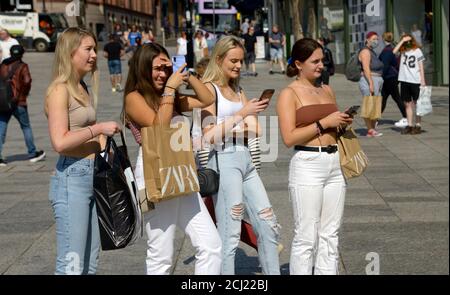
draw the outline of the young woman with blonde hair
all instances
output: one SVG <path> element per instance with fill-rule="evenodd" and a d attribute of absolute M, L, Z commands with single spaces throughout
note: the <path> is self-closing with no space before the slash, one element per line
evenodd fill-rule
<path fill-rule="evenodd" d="M 138 49 L 131 60 L 124 96 L 124 110 L 123 115 L 133 133 L 138 144 L 141 145 L 141 138 L 140 129 L 158 124 L 169 125 L 174 117 L 184 112 L 210 105 L 213 101 L 213 97 L 206 87 L 196 78 L 190 75 L 188 71 L 183 72 L 185 65 L 176 72 L 172 72 L 172 64 L 165 48 L 156 43 L 147 43 Z M 195 193 L 188 195 L 168 200 L 155 204 L 155 209 L 147 213 L 145 229 L 148 237 L 147 245 L 148 245 L 146 262 L 147 274 L 154 275 L 169 274 L 172 267 L 174 248 L 175 230 L 178 225 L 189 237 L 196 251 L 195 275 L 216 275 L 220 273 L 221 257 L 221 241 L 213 222 L 199 194 Z M 142 148 L 139 149 L 135 172 L 138 189 L 145 188 L 143 165 Z M 189 83 L 197 96 L 179 94 L 178 88 L 184 83 Z"/>
<path fill-rule="evenodd" d="M 111 136 L 120 131 L 119 125 L 115 122 L 96 123 L 97 83 L 98 74 L 96 65 L 97 55 L 97 43 L 95 37 L 91 32 L 78 28 L 69 28 L 63 32 L 59 38 L 56 46 L 52 81 L 47 90 L 45 102 L 45 112 L 48 118 L 48 125 L 51 143 L 54 149 L 59 155 L 55 172 L 51 177 L 50 185 L 49 198 L 53 208 L 56 222 L 57 256 L 55 274 L 96 274 L 100 243 L 99 230 L 93 188 L 93 174 L 95 153 L 101 150 L 99 135 Z M 92 95 L 89 94 L 83 79 L 89 73 L 92 78 Z"/>
<path fill-rule="evenodd" d="M 211 92 L 216 94 L 216 102 L 202 112 L 203 118 L 209 120 L 203 122 L 203 130 L 205 139 L 208 143 L 213 144 L 217 152 L 210 153 L 208 167 L 213 169 L 220 170 L 220 187 L 215 202 L 215 212 L 219 233 L 223 242 L 222 253 L 222 274 L 229 275 L 235 273 L 235 256 L 240 238 L 241 228 L 241 221 L 246 210 L 257 236 L 259 257 L 262 268 L 263 274 L 279 274 L 278 241 L 278 230 L 279 226 L 263 184 L 253 164 L 248 147 L 248 139 L 260 136 L 261 132 L 256 115 L 267 108 L 268 100 L 248 99 L 239 84 L 239 78 L 243 63 L 245 51 L 241 42 L 236 36 L 226 36 L 219 40 L 213 50 L 212 56 L 202 80 Z M 217 156 L 219 167 L 215 164 Z"/>

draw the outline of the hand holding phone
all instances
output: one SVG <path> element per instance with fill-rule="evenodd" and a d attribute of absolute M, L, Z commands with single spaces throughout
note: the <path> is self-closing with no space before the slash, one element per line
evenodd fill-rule
<path fill-rule="evenodd" d="M 269 101 L 272 97 L 275 91 L 274 89 L 265 89 L 261 95 L 259 99 L 259 101 L 262 101 L 264 99 L 269 99 Z"/>
<path fill-rule="evenodd" d="M 347 110 L 344 112 L 350 116 L 352 116 L 352 117 L 356 115 L 358 110 L 360 107 L 359 105 L 356 105 L 352 106 Z"/>
<path fill-rule="evenodd" d="M 175 72 L 186 63 L 186 60 L 184 55 L 177 55 L 172 57 L 173 68 L 173 72 Z M 184 72 L 186 70 L 185 68 Z"/>

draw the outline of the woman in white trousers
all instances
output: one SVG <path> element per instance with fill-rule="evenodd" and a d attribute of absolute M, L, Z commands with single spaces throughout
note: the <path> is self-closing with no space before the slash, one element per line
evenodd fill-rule
<path fill-rule="evenodd" d="M 338 234 L 341 223 L 345 199 L 346 185 L 340 166 L 336 137 L 336 127 L 351 124 L 352 119 L 348 114 L 338 111 L 335 95 L 331 88 L 326 85 L 316 85 L 316 81 L 321 75 L 323 68 L 323 53 L 322 48 L 318 42 L 309 38 L 304 38 L 295 43 L 289 62 L 287 76 L 297 78 L 288 87 L 282 90 L 278 99 L 277 108 L 279 123 L 284 143 L 289 147 L 294 147 L 296 152 L 290 162 L 289 175 L 289 191 L 294 214 L 295 226 L 295 234 L 292 244 L 290 263 L 290 273 L 306 275 L 317 274 L 325 274 L 330 275 L 338 273 Z"/>

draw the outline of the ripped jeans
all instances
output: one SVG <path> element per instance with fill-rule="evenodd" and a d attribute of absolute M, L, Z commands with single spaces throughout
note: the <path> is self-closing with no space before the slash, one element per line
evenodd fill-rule
<path fill-rule="evenodd" d="M 292 245 L 290 261 L 290 275 L 312 275 L 314 266 L 314 274 L 333 275 L 338 274 L 339 257 L 338 250 L 338 235 L 342 220 L 346 189 L 346 183 L 341 170 L 338 152 L 331 154 L 324 152 L 299 151 L 291 158 L 289 173 L 289 191 L 294 213 L 295 227 L 295 233 Z"/>
<path fill-rule="evenodd" d="M 241 221 L 244 216 L 244 209 L 246 210 L 257 237 L 258 253 L 263 273 L 267 275 L 275 275 L 280 274 L 278 251 L 278 230 L 279 226 L 263 184 L 252 162 L 251 156 L 247 147 L 238 145 L 228 147 L 218 153 L 218 158 L 220 174 L 220 182 L 219 191 L 215 198 L 215 211 L 218 229 L 222 242 L 222 275 L 231 275 L 235 274 L 235 255 L 240 240 L 241 228 Z M 215 153 L 210 153 L 208 167 L 217 170 L 216 166 Z"/>

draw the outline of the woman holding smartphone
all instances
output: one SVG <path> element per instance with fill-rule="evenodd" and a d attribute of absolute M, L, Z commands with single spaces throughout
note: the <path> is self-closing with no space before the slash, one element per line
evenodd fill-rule
<path fill-rule="evenodd" d="M 329 85 L 315 86 L 316 79 L 320 77 L 323 69 L 323 53 L 321 45 L 313 39 L 305 38 L 296 42 L 292 51 L 292 57 L 289 63 L 287 75 L 297 79 L 280 92 L 277 105 L 277 111 L 279 118 L 279 125 L 284 143 L 289 148 L 293 147 L 296 151 L 290 162 L 289 173 L 289 192 L 294 214 L 295 226 L 295 233 L 292 245 L 290 264 L 290 275 L 308 275 L 315 274 L 333 275 L 338 273 L 338 235 L 342 219 L 346 189 L 346 183 L 341 170 L 339 154 L 337 143 L 337 127 L 353 123 L 351 115 L 338 111 L 335 94 Z"/>
<path fill-rule="evenodd" d="M 212 104 L 214 98 L 202 82 L 185 71 L 186 64 L 182 65 L 176 72 L 172 72 L 172 64 L 165 48 L 156 43 L 148 43 L 138 49 L 131 60 L 128 76 L 125 89 L 123 115 L 133 133 L 138 144 L 141 145 L 140 127 L 146 127 L 158 124 L 169 125 L 172 120 L 183 112 L 190 111 L 194 108 L 202 108 Z M 216 228 L 199 194 L 195 193 L 190 195 L 163 201 L 154 205 L 155 209 L 146 214 L 146 220 L 145 229 L 148 237 L 147 246 L 148 244 L 146 263 L 148 275 L 158 275 L 169 274 L 172 267 L 174 250 L 175 228 L 180 227 L 190 238 L 192 244 L 196 251 L 195 275 L 214 275 L 220 273 L 221 259 L 221 241 Z M 140 146 L 135 171 L 136 180 L 139 191 L 145 188 L 143 170 L 142 148 Z M 195 96 L 178 94 L 178 88 L 184 83 L 189 83 L 196 94 Z"/>
<path fill-rule="evenodd" d="M 258 252 L 263 274 L 280 274 L 278 252 L 278 232 L 279 226 L 263 184 L 253 164 L 248 147 L 248 139 L 260 136 L 261 132 L 256 115 L 267 108 L 268 100 L 248 99 L 239 84 L 239 78 L 244 58 L 244 49 L 239 38 L 232 36 L 226 36 L 218 41 L 214 49 L 203 79 L 211 93 L 215 93 L 215 103 L 203 110 L 203 131 L 205 140 L 214 146 L 217 152 L 210 153 L 208 167 L 220 172 L 220 187 L 215 202 L 215 212 L 218 228 L 222 241 L 222 274 L 230 275 L 235 273 L 235 256 L 240 238 L 242 220 L 246 209 L 257 236 Z M 217 156 L 219 167 L 215 164 Z"/>

